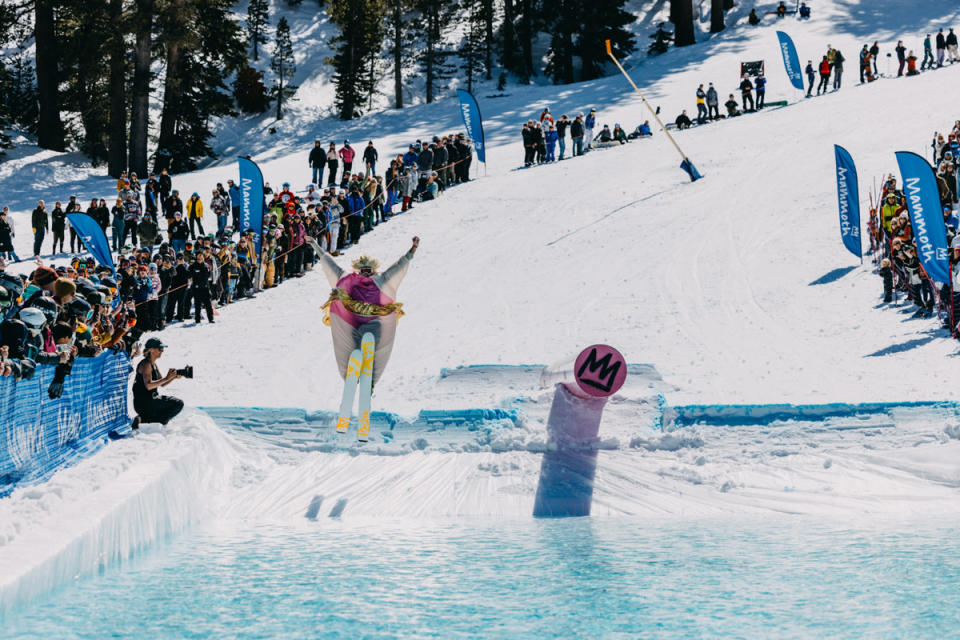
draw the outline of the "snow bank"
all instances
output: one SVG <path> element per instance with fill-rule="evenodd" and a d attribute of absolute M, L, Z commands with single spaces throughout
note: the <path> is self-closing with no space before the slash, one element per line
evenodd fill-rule
<path fill-rule="evenodd" d="M 17 489 L 0 503 L 0 612 L 55 587 L 126 559 L 139 550 L 186 529 L 190 524 L 217 511 L 217 502 L 234 482 L 244 480 L 234 472 L 242 467 L 242 452 L 205 416 L 193 413 L 164 430 L 143 431 L 135 437 L 113 442 L 98 454 L 59 472 L 41 486 Z"/>

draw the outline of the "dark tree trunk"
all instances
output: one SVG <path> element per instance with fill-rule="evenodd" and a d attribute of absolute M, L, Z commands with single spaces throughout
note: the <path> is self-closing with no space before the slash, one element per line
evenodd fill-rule
<path fill-rule="evenodd" d="M 693 17 L 692 0 L 671 0 L 671 10 L 674 15 L 675 33 L 675 45 L 679 47 L 695 44 L 695 34 Z"/>
<path fill-rule="evenodd" d="M 726 11 L 734 8 L 735 4 L 734 0 L 723 0 L 723 9 Z"/>
<path fill-rule="evenodd" d="M 533 31 L 532 24 L 532 4 L 531 0 L 521 0 L 522 11 L 521 22 L 522 33 L 520 35 L 522 43 L 523 69 L 524 80 L 528 82 L 530 78 L 534 73 L 533 67 L 532 48 Z"/>
<path fill-rule="evenodd" d="M 485 77 L 489 81 L 492 77 L 492 53 L 494 41 L 493 29 L 494 23 L 494 5 L 493 0 L 482 0 L 483 4 L 485 37 L 484 42 Z"/>
<path fill-rule="evenodd" d="M 171 23 L 169 27 L 170 38 L 166 45 L 166 68 L 164 98 L 157 149 L 157 156 L 154 170 L 159 171 L 159 164 L 167 165 L 166 161 L 160 159 L 165 158 L 174 145 L 181 113 L 180 107 L 182 98 L 182 84 L 180 64 L 183 50 L 180 39 L 185 30 L 184 19 L 184 0 L 172 0 L 170 8 Z"/>
<path fill-rule="evenodd" d="M 426 74 L 425 81 L 426 103 L 432 103 L 433 99 L 434 63 L 434 20 L 435 16 L 432 12 L 428 17 L 428 24 L 426 38 L 426 47 L 427 49 L 425 71 Z"/>
<path fill-rule="evenodd" d="M 514 58 L 515 37 L 514 24 L 515 14 L 513 0 L 504 0 L 503 44 L 503 49 L 501 57 L 501 62 L 504 68 L 513 72 L 515 63 Z"/>
<path fill-rule="evenodd" d="M 127 149 L 126 144 L 126 125 L 125 46 L 122 28 L 115 28 L 110 35 L 110 112 L 108 166 L 108 174 L 117 178 L 126 168 Z M 120 19 L 122 14 L 123 0 L 110 0 L 110 14 L 115 20 Z"/>
<path fill-rule="evenodd" d="M 38 123 L 38 145 L 42 148 L 58 151 L 65 150 L 64 130 L 60 115 L 59 96 L 59 75 L 57 63 L 53 4 L 54 0 L 36 0 L 35 9 L 35 56 L 39 106 Z"/>
<path fill-rule="evenodd" d="M 147 174 L 147 148 L 149 117 L 149 91 L 151 52 L 151 32 L 154 0 L 136 0 L 137 12 L 135 22 L 135 37 L 133 91 L 131 111 L 129 154 L 129 169 L 142 177 Z"/>
<path fill-rule="evenodd" d="M 402 41 L 403 29 L 401 0 L 393 0 L 393 9 L 392 20 L 394 43 L 393 57 L 394 73 L 395 108 L 399 109 L 403 108 L 402 81 Z"/>
<path fill-rule="evenodd" d="M 724 4 L 725 0 L 712 0 L 711 5 L 711 33 L 717 33 L 725 29 L 724 14 Z"/>

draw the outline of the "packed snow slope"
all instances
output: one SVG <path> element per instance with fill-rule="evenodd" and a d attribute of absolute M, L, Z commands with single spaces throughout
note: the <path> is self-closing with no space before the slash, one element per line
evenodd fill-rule
<path fill-rule="evenodd" d="M 859 165 L 864 205 L 872 178 L 895 169 L 893 151 L 910 149 L 926 155 L 932 131 L 950 126 L 960 91 L 958 67 L 858 87 L 855 61 L 860 44 L 877 39 L 886 53 L 900 37 L 919 52 L 923 34 L 958 21 L 960 8 L 940 0 L 909 8 L 891 1 L 865 3 L 817 2 L 811 22 L 765 18 L 764 26 L 751 28 L 735 13 L 728 31 L 634 67 L 632 75 L 669 121 L 683 107 L 693 114 L 695 86 L 712 80 L 723 96 L 735 89 L 740 61 L 764 59 L 770 80 L 767 102 L 788 98 L 792 105 L 676 134 L 678 141 L 706 178 L 692 185 L 678 167 L 680 159 L 663 135 L 549 166 L 520 171 L 519 124 L 548 105 L 556 115 L 598 108 L 598 125 L 620 123 L 629 129 L 650 116 L 621 76 L 561 87 L 510 87 L 507 98 L 479 98 L 489 142 L 487 175 L 475 164 L 479 178 L 381 226 L 339 260 L 346 265 L 360 253 L 372 253 L 386 263 L 400 256 L 416 233 L 424 241 L 398 297 L 406 305 L 393 358 L 376 395 L 377 408 L 406 413 L 430 406 L 430 391 L 441 368 L 476 363 L 546 363 L 593 342 L 614 343 L 631 362 L 653 363 L 674 389 L 666 393 L 668 403 L 771 402 L 956 399 L 960 392 L 950 381 L 949 364 L 956 345 L 933 321 L 913 318 L 907 305 L 880 306 L 880 281 L 842 249 L 838 236 L 832 143 L 845 145 Z M 334 408 L 341 386 L 319 309 L 330 288 L 321 273 L 317 272 L 222 311 L 218 325 L 168 329 L 165 364 L 193 363 L 198 377 L 176 389 L 192 404 Z M 301 187 L 309 180 L 306 157 L 312 137 L 376 141 L 383 160 L 415 139 L 462 128 L 453 99 L 374 115 L 352 122 L 290 120 L 281 136 L 245 131 L 246 146 L 275 186 L 286 179 Z M 15 204 L 21 254 L 29 253 L 29 210 L 38 194 L 50 201 L 77 192 L 82 199 L 111 193 L 112 181 L 104 177 L 69 177 L 64 158 L 40 154 L 16 158 L 2 166 L 4 199 Z M 843 90 L 806 101 L 786 83 L 774 32 L 782 27 L 796 40 L 802 62 L 838 46 L 849 60 Z M 204 192 L 236 171 L 231 163 L 174 178 L 181 193 Z"/>

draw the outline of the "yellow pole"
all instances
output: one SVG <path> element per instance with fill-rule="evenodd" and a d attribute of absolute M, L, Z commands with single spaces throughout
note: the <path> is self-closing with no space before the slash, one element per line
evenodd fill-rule
<path fill-rule="evenodd" d="M 655 110 L 650 105 L 642 93 L 613 54 L 610 40 L 606 40 L 606 52 L 627 79 L 655 119 L 661 129 L 673 145 L 681 156 L 683 160 L 689 162 L 687 158 L 674 139 L 670 134 L 659 118 Z"/>

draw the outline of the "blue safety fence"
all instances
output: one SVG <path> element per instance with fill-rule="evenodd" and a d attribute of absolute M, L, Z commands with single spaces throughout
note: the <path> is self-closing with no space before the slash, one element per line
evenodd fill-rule
<path fill-rule="evenodd" d="M 62 397 L 50 400 L 47 391 L 55 372 L 55 366 L 38 366 L 32 379 L 15 381 L 12 377 L 0 378 L 0 497 L 7 495 L 17 486 L 45 480 L 57 470 L 91 454 L 102 446 L 112 431 L 124 432 L 129 429 L 127 390 L 131 365 L 127 354 L 110 351 L 98 357 L 76 359 L 71 375 L 66 378 Z"/>

